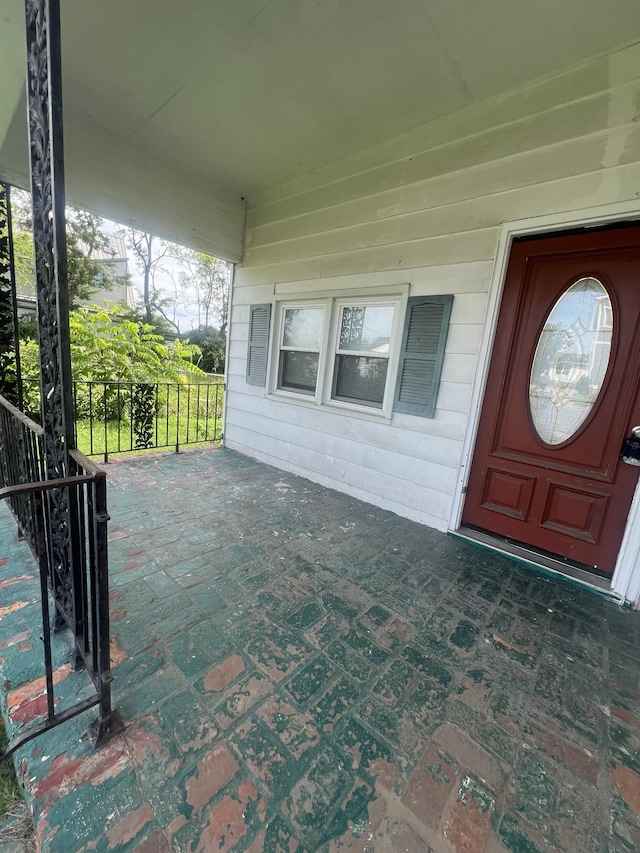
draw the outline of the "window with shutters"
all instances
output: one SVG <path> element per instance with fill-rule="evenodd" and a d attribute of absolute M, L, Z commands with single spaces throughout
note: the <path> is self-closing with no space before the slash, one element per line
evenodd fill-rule
<path fill-rule="evenodd" d="M 315 395 L 317 388 L 319 359 L 324 321 L 324 305 L 306 305 L 304 306 L 284 306 L 282 314 L 277 388 L 309 395 Z"/>
<path fill-rule="evenodd" d="M 453 296 L 408 297 L 406 288 L 403 293 L 363 299 L 326 297 L 310 301 L 276 303 L 276 321 L 272 345 L 270 393 L 308 405 L 339 407 L 373 417 L 391 418 L 393 411 L 433 418 L 442 367 Z M 266 345 L 256 347 L 256 373 L 266 364 Z M 263 316 L 260 328 L 266 328 Z M 252 306 L 252 311 L 266 306 Z"/>

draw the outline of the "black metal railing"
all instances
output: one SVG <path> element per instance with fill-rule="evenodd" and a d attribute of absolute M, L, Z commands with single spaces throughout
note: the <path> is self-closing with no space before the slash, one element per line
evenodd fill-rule
<path fill-rule="evenodd" d="M 70 477 L 44 480 L 43 429 L 0 396 L 0 500 L 6 500 L 16 519 L 20 533 L 26 539 L 39 566 L 39 573 L 47 712 L 43 720 L 23 730 L 7 744 L 0 756 L 6 758 L 22 745 L 43 732 L 91 708 L 98 707 L 98 717 L 89 729 L 97 746 L 123 728 L 119 717 L 112 707 L 109 638 L 109 600 L 108 575 L 106 474 L 77 450 L 69 450 Z M 93 695 L 57 712 L 55 706 L 52 658 L 52 634 L 64 628 L 71 629 L 76 669 L 86 669 L 95 690 Z M 52 529 L 51 517 L 53 505 L 69 507 L 65 537 L 72 555 L 69 573 L 63 575 L 60 570 L 58 531 Z"/>
<path fill-rule="evenodd" d="M 44 480 L 43 449 L 43 428 L 31 420 L 2 396 L 0 396 L 0 488 L 36 482 Z M 36 493 L 12 493 L 7 500 L 18 524 L 20 537 L 27 539 L 34 554 L 40 549 L 39 539 L 41 530 L 33 526 L 40 514 L 36 506 L 42 498 Z"/>
<path fill-rule="evenodd" d="M 224 401 L 224 380 L 222 376 L 197 384 L 129 382 L 85 381 L 73 381 L 73 395 L 76 435 L 76 444 L 88 457 L 101 456 L 106 463 L 110 455 L 142 450 L 172 448 L 177 452 L 184 446 L 203 443 L 220 444 L 222 439 L 222 416 Z M 39 387 L 36 380 L 24 380 L 25 398 L 30 412 L 37 417 Z"/>

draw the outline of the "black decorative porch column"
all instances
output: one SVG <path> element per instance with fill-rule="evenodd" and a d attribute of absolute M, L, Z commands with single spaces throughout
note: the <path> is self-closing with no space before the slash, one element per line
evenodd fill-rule
<path fill-rule="evenodd" d="M 18 408 L 22 408 L 22 387 L 20 369 L 17 317 L 17 300 L 12 232 L 10 190 L 7 184 L 0 182 L 0 394 Z"/>
<path fill-rule="evenodd" d="M 25 0 L 27 55 L 27 95 L 31 182 L 40 358 L 41 421 L 44 432 L 44 466 L 47 479 L 65 478 L 75 473 L 68 451 L 75 446 L 72 394 L 66 240 L 63 148 L 60 13 L 60 0 Z M 69 624 L 76 623 L 76 637 L 82 633 L 82 584 L 80 576 L 79 541 L 71 532 L 78 530 L 78 504 L 74 489 L 62 488 L 50 492 L 49 509 L 51 521 L 52 583 L 58 608 L 63 611 Z"/>
<path fill-rule="evenodd" d="M 69 306 L 65 225 L 65 212 L 60 44 L 60 17 L 59 0 L 25 0 L 27 44 L 27 89 L 32 201 L 40 355 L 42 414 L 42 423 L 45 433 L 45 460 L 48 479 L 68 476 L 68 450 L 74 445 L 69 328 Z"/>

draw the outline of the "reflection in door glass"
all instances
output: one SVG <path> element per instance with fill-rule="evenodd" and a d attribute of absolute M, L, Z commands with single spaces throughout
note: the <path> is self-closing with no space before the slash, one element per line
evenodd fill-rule
<path fill-rule="evenodd" d="M 577 431 L 587 418 L 598 396 L 605 377 L 610 358 L 613 327 L 613 315 L 610 297 L 601 282 L 592 277 L 578 279 L 558 300 L 547 318 L 536 348 L 530 379 L 529 396 L 531 416 L 537 433 L 546 444 L 555 445 L 565 442 Z"/>

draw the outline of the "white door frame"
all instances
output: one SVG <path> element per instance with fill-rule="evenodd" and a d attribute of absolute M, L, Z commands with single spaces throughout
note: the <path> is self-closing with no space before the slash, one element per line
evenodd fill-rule
<path fill-rule="evenodd" d="M 596 227 L 608 224 L 640 221 L 640 205 L 636 201 L 604 205 L 583 210 L 566 211 L 533 218 L 502 223 L 488 296 L 482 336 L 472 391 L 469 416 L 448 529 L 456 531 L 460 526 L 470 465 L 476 439 L 506 273 L 512 242 L 516 237 L 549 234 L 577 227 Z M 633 499 L 611 583 L 611 591 L 640 608 L 640 483 Z"/>

